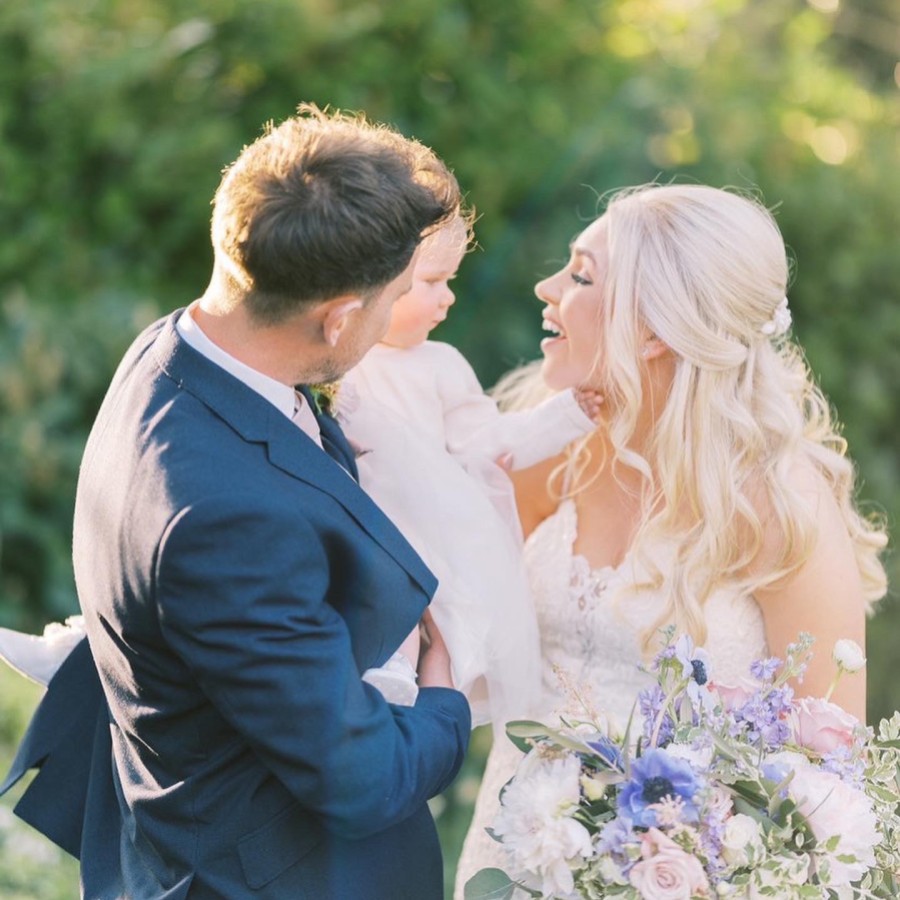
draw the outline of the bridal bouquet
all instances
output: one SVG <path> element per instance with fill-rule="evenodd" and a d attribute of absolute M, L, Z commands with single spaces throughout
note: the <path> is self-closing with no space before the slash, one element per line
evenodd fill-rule
<path fill-rule="evenodd" d="M 669 632 L 666 646 L 653 665 L 658 682 L 640 695 L 639 710 L 623 736 L 612 735 L 587 708 L 584 720 L 564 720 L 557 729 L 534 722 L 510 723 L 507 733 L 527 754 L 504 790 L 492 833 L 508 852 L 508 872 L 484 868 L 466 884 L 466 900 L 523 896 L 560 899 L 621 897 L 633 900 L 692 900 L 696 898 L 894 898 L 900 890 L 900 711 L 873 732 L 827 699 L 795 699 L 787 680 L 801 675 L 809 659 L 811 639 L 805 635 L 789 647 L 784 661 L 772 658 L 754 662 L 741 684 L 718 684 L 704 651 Z M 836 678 L 865 664 L 860 648 L 849 640 L 835 644 Z"/>

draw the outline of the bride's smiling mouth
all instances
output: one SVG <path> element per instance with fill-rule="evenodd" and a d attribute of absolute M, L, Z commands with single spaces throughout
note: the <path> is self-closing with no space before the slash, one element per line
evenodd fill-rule
<path fill-rule="evenodd" d="M 540 344 L 541 350 L 567 339 L 567 335 L 561 326 L 554 320 L 547 316 L 543 316 L 542 329 L 545 331 L 550 332 L 551 336 L 543 339 Z"/>

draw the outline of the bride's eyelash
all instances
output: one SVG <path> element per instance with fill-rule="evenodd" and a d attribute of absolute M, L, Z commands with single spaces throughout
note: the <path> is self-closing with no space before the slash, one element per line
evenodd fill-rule
<path fill-rule="evenodd" d="M 594 284 L 591 280 L 585 277 L 573 272 L 571 275 L 572 280 L 577 284 L 587 286 Z"/>

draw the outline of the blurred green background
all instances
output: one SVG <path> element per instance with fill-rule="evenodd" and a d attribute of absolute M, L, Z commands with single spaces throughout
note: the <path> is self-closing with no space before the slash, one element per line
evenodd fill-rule
<path fill-rule="evenodd" d="M 269 119 L 285 119 L 301 99 L 369 113 L 434 146 L 452 166 L 479 213 L 479 250 L 467 258 L 457 282 L 459 302 L 437 335 L 468 355 L 485 384 L 537 352 L 541 322 L 531 286 L 566 257 L 568 241 L 594 211 L 598 192 L 649 180 L 675 178 L 757 189 L 776 213 L 797 267 L 790 295 L 797 336 L 841 417 L 862 478 L 862 497 L 894 526 L 900 513 L 900 419 L 896 397 L 900 374 L 900 11 L 895 0 L 392 0 L 382 3 L 312 0 L 5 0 L 0 5 L 0 574 L 0 624 L 35 630 L 76 610 L 70 559 L 70 530 L 76 472 L 86 434 L 120 353 L 143 324 L 200 294 L 210 269 L 208 206 L 222 169 Z M 0 894 L 5 898 L 76 897 L 74 868 L 11 817 L 6 802 L 0 809 Z M 900 706 L 900 687 L 891 658 L 900 635 L 900 606 L 890 598 L 870 622 L 870 720 Z M 463 777 L 436 804 L 450 880 L 489 738 L 478 732 Z M 4 671 L 0 675 L 0 763 L 4 766 L 40 691 Z M 891 581 L 898 584 L 898 558 L 890 556 Z"/>

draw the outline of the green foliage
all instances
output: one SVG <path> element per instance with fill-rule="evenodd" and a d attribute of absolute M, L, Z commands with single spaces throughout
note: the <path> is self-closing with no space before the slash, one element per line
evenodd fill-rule
<path fill-rule="evenodd" d="M 0 474 L 0 623 L 36 629 L 50 619 L 59 619 L 76 610 L 71 562 L 71 529 L 75 481 L 87 433 L 119 357 L 136 332 L 155 317 L 153 308 L 123 296 L 114 299 L 97 296 L 71 310 L 29 304 L 21 292 L 13 290 L 0 302 L 0 452 L 5 463 Z"/>
<path fill-rule="evenodd" d="M 688 179 L 758 191 L 773 206 L 797 265 L 790 295 L 797 334 L 841 418 L 863 481 L 863 497 L 894 524 L 900 512 L 900 429 L 895 392 L 900 380 L 900 255 L 896 251 L 900 181 L 900 97 L 895 79 L 897 12 L 892 0 L 863 0 L 841 5 L 799 0 L 472 0 L 365 2 L 358 0 L 84 0 L 3 0 L 0 11 L 0 338 L 0 623 L 32 628 L 76 610 L 68 548 L 77 464 L 87 431 L 121 350 L 151 316 L 189 302 L 203 290 L 210 266 L 208 207 L 222 169 L 269 119 L 281 120 L 303 99 L 366 112 L 434 145 L 453 167 L 480 214 L 477 231 L 481 249 L 465 261 L 458 283 L 459 303 L 437 336 L 461 347 L 486 383 L 537 351 L 541 323 L 532 285 L 565 257 L 567 241 L 597 209 L 597 196 L 612 188 L 652 180 Z M 870 624 L 870 717 L 876 720 L 900 705 L 889 659 L 900 632 L 900 604 L 889 602 Z M 452 793 L 442 818 L 459 812 Z M 896 556 L 889 560 L 894 583 L 900 574 Z"/>

